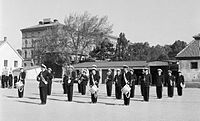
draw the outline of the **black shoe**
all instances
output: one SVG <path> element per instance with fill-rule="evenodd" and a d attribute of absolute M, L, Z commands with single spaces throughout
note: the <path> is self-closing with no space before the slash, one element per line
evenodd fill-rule
<path fill-rule="evenodd" d="M 41 102 L 41 105 L 45 105 L 46 103 L 45 102 Z"/>

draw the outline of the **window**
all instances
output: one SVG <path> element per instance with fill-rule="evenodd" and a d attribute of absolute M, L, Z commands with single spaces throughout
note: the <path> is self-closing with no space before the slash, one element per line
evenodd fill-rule
<path fill-rule="evenodd" d="M 18 67 L 18 61 L 14 61 L 14 67 Z"/>
<path fill-rule="evenodd" d="M 25 41 L 25 46 L 26 48 L 28 43 L 26 39 Z"/>
<path fill-rule="evenodd" d="M 191 69 L 198 69 L 198 62 L 191 62 Z"/>
<path fill-rule="evenodd" d="M 24 67 L 28 66 L 26 65 L 28 64 L 24 63 Z"/>
<path fill-rule="evenodd" d="M 35 57 L 33 55 L 33 50 L 31 50 L 31 58 Z"/>
<path fill-rule="evenodd" d="M 7 67 L 8 65 L 8 60 L 4 60 L 4 66 Z"/>
<path fill-rule="evenodd" d="M 34 46 L 34 40 L 33 38 L 31 42 L 33 43 L 31 43 L 33 48 Z"/>
<path fill-rule="evenodd" d="M 27 58 L 27 51 L 25 49 L 25 58 Z"/>

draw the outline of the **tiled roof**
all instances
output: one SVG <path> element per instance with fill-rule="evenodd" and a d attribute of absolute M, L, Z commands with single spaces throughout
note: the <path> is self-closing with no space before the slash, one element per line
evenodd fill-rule
<path fill-rule="evenodd" d="M 92 68 L 92 65 L 96 65 L 98 69 L 99 68 L 122 68 L 124 64 L 125 65 L 126 65 L 130 67 L 141 68 L 143 68 L 147 66 L 147 65 L 146 61 L 116 61 L 108 62 L 103 61 L 99 62 L 89 62 L 81 63 L 73 65 L 75 68 Z"/>
<path fill-rule="evenodd" d="M 0 47 L 5 43 L 7 43 L 14 52 L 23 60 L 23 59 L 19 53 L 10 45 L 8 41 L 0 41 Z"/>
<path fill-rule="evenodd" d="M 187 57 L 200 57 L 200 40 L 194 40 L 190 43 L 189 44 L 189 45 L 183 49 L 183 50 L 178 53 L 176 57 L 178 58 Z"/>

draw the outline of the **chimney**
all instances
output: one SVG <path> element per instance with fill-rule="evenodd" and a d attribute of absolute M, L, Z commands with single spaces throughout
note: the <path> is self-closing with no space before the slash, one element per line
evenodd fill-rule
<path fill-rule="evenodd" d="M 41 21 L 39 21 L 39 25 L 42 25 L 44 23 Z"/>
<path fill-rule="evenodd" d="M 200 40 L 200 33 L 198 34 L 193 36 L 194 39 L 196 40 Z"/>
<path fill-rule="evenodd" d="M 4 37 L 4 41 L 7 41 L 7 37 Z"/>
<path fill-rule="evenodd" d="M 56 19 L 54 19 L 54 23 L 58 22 L 58 20 Z"/>
<path fill-rule="evenodd" d="M 45 18 L 44 20 L 43 18 L 43 23 L 46 24 L 50 24 L 52 22 L 51 19 L 52 18 Z"/>

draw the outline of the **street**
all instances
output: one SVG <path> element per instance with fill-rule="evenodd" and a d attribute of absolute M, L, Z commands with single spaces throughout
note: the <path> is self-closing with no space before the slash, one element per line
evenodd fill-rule
<path fill-rule="evenodd" d="M 130 106 L 123 106 L 123 99 L 119 100 L 116 100 L 114 94 L 114 86 L 113 84 L 112 97 L 107 97 L 106 94 L 105 85 L 100 85 L 100 90 L 98 98 L 98 102 L 95 104 L 91 104 L 90 94 L 87 87 L 87 95 L 82 95 L 77 92 L 77 84 L 74 85 L 74 94 L 72 102 L 68 102 L 66 97 L 63 93 L 62 87 L 61 83 L 53 83 L 52 95 L 48 97 L 46 105 L 40 105 L 38 82 L 36 81 L 27 81 L 25 87 L 25 91 L 24 98 L 19 99 L 17 93 L 17 89 L 0 89 L 0 121 L 79 121 L 77 120 L 86 121 L 200 121 L 200 88 L 185 88 L 182 97 L 177 96 L 177 92 L 175 88 L 174 98 L 167 98 L 167 90 L 168 89 L 164 88 L 163 93 L 163 99 L 156 99 L 155 87 L 150 88 L 150 102 L 143 102 L 143 99 L 140 93 L 140 87 L 136 85 L 135 97 L 131 101 Z"/>

